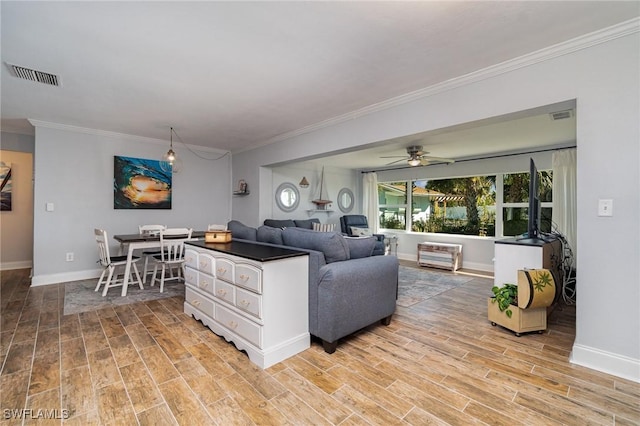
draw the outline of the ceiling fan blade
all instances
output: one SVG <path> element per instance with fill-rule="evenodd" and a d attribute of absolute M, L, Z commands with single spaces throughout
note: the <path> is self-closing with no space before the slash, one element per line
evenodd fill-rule
<path fill-rule="evenodd" d="M 388 165 L 392 165 L 396 163 L 403 162 L 401 161 L 406 161 L 406 158 L 403 158 L 386 164 L 388 167 Z"/>
<path fill-rule="evenodd" d="M 456 161 L 455 160 L 447 158 L 438 157 L 428 156 L 424 156 L 423 155 L 422 160 L 426 160 L 429 163 L 441 162 L 448 163 L 453 163 Z"/>
<path fill-rule="evenodd" d="M 378 158 L 407 158 L 407 156 L 405 155 L 401 156 L 381 156 Z"/>

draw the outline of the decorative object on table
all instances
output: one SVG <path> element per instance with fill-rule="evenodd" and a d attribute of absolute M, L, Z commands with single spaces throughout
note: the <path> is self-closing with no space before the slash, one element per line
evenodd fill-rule
<path fill-rule="evenodd" d="M 208 227 L 207 232 L 205 232 L 205 243 L 226 243 L 232 241 L 232 233 L 228 230 L 226 225 L 221 225 L 210 224 Z"/>
<path fill-rule="evenodd" d="M 235 192 L 234 190 L 234 195 L 248 195 L 249 193 L 248 185 L 245 180 L 240 179 L 238 183 L 238 188 Z"/>
<path fill-rule="evenodd" d="M 328 198 L 324 176 L 324 166 L 322 169 L 320 182 L 319 195 L 317 199 L 311 200 L 316 206 L 318 210 L 326 210 L 328 205 L 332 203 Z"/>
<path fill-rule="evenodd" d="M 299 184 L 299 186 L 302 188 L 308 188 L 310 184 L 309 183 L 305 176 L 304 175 Z"/>
<path fill-rule="evenodd" d="M 547 308 L 551 306 L 554 300 L 556 291 L 555 281 L 550 270 L 546 269 L 526 269 L 518 271 L 518 285 L 506 284 L 501 287 L 495 286 L 491 289 L 495 296 L 488 299 L 488 318 L 492 325 L 500 325 L 514 332 L 518 337 L 524 332 L 538 331 L 540 333 L 546 329 L 547 323 Z"/>
<path fill-rule="evenodd" d="M 12 171 L 11 164 L 7 164 L 3 162 L 0 162 L 0 177 L 1 183 L 0 192 L 1 196 L 0 211 L 12 211 Z"/>
<path fill-rule="evenodd" d="M 182 161 L 177 155 L 173 149 L 173 137 L 174 131 L 173 127 L 170 127 L 170 149 L 164 154 L 160 163 L 161 167 L 165 172 L 178 173 L 182 170 Z"/>
<path fill-rule="evenodd" d="M 120 156 L 114 156 L 114 209 L 171 209 L 172 193 L 172 173 L 161 170 L 160 161 Z"/>
<path fill-rule="evenodd" d="M 110 256 L 108 240 L 106 231 L 101 229 L 94 229 L 94 234 L 98 248 L 100 265 L 104 268 L 99 279 L 94 291 L 98 291 L 103 283 L 104 285 L 102 296 L 106 296 L 109 288 L 123 285 L 123 279 L 118 279 L 119 274 L 117 269 L 126 267 L 127 261 L 127 256 Z M 131 260 L 133 269 L 137 279 L 140 289 L 144 289 L 137 267 L 137 263 L 141 257 L 134 256 Z M 122 296 L 126 296 L 126 287 L 122 292 Z M 108 272 L 106 279 L 104 279 L 107 272 Z"/>

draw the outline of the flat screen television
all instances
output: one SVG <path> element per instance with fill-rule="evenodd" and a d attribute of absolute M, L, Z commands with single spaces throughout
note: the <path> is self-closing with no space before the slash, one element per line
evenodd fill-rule
<path fill-rule="evenodd" d="M 536 166 L 532 157 L 530 161 L 529 199 L 528 202 L 528 219 L 527 238 L 532 239 L 537 239 L 540 235 L 540 224 L 541 206 L 539 194 L 539 178 Z"/>

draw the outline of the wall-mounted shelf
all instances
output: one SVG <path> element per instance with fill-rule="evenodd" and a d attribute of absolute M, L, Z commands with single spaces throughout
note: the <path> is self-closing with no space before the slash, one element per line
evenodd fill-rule
<path fill-rule="evenodd" d="M 241 192 L 239 191 L 235 191 L 234 190 L 233 195 L 243 196 L 248 195 L 251 193 L 248 191 Z"/>
<path fill-rule="evenodd" d="M 330 214 L 334 212 L 334 210 L 330 210 L 322 209 L 323 210 L 317 209 L 311 209 L 307 210 L 307 212 L 309 215 L 310 216 L 316 213 L 326 213 Z"/>

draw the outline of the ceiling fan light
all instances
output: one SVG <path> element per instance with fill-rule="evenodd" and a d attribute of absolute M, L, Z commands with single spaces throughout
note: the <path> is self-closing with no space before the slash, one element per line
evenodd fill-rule
<path fill-rule="evenodd" d="M 408 159 L 408 164 L 413 167 L 415 166 L 419 166 L 421 164 L 421 160 L 418 158 L 413 157 Z"/>

